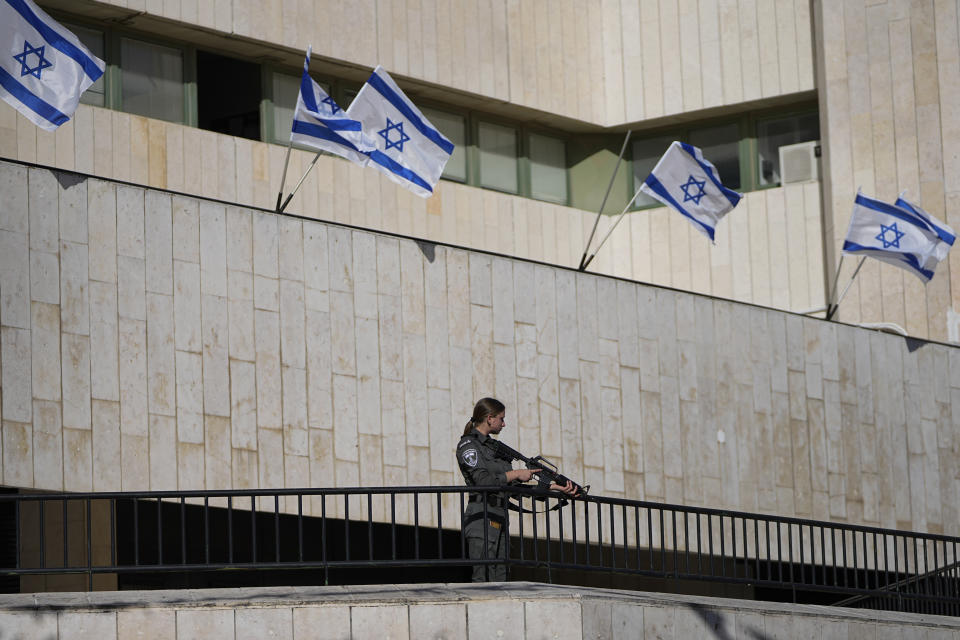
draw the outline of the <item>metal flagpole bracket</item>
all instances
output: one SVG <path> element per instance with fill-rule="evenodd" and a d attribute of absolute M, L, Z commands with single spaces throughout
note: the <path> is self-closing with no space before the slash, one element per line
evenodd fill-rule
<path fill-rule="evenodd" d="M 278 193 L 276 206 L 276 210 L 278 213 L 282 211 L 281 202 L 284 185 L 292 147 L 292 138 L 288 144 L 285 156 L 284 168 L 282 173 L 281 184 Z"/>
<path fill-rule="evenodd" d="M 832 285 L 828 292 L 826 310 L 827 314 L 826 316 L 828 320 L 832 314 L 831 309 L 833 308 L 835 299 L 837 294 L 837 289 L 839 278 L 841 272 L 845 254 L 841 253 L 840 259 L 837 265 Z"/>
<path fill-rule="evenodd" d="M 598 225 L 599 221 L 615 180 L 620 165 L 633 130 L 629 130 L 626 135 L 615 167 L 595 220 L 578 268 L 579 271 L 584 271 L 589 261 L 587 255 Z"/>
<path fill-rule="evenodd" d="M 318 152 L 315 156 L 294 189 L 283 202 L 283 204 L 279 206 L 277 212 L 282 213 L 302 185 L 322 154 L 322 152 Z"/>
<path fill-rule="evenodd" d="M 633 196 L 607 231 L 606 233 L 599 243 L 595 251 L 583 262 L 580 270 L 584 270 L 591 262 L 627 212 L 640 193 L 641 189 L 637 189 Z"/>
<path fill-rule="evenodd" d="M 855 270 L 840 296 L 827 312 L 826 319 L 830 321 L 838 309 L 840 303 L 847 293 L 850 287 L 853 283 L 866 259 L 866 256 L 862 256 Z"/>

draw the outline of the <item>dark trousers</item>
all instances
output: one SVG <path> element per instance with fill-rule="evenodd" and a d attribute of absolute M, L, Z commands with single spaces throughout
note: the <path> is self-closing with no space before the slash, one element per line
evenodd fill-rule
<path fill-rule="evenodd" d="M 466 529 L 468 553 L 471 559 L 505 559 L 507 555 L 507 538 L 504 532 L 504 524 L 497 528 L 500 523 L 485 521 L 481 519 L 470 523 Z M 507 580 L 507 564 L 479 564 L 473 567 L 472 582 L 503 582 Z M 484 523 L 487 532 L 486 541 L 484 537 Z"/>

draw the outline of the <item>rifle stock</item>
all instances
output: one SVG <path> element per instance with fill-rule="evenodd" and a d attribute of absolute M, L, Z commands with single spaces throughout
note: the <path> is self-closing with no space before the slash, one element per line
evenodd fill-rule
<path fill-rule="evenodd" d="M 493 439 L 494 446 L 501 456 L 524 463 L 528 469 L 540 469 L 535 474 L 542 485 L 550 486 L 551 482 L 562 486 L 571 481 L 575 489 L 574 497 L 582 497 L 588 493 L 589 486 L 584 487 L 560 473 L 556 465 L 539 455 L 532 458 L 527 457 L 501 441 Z"/>

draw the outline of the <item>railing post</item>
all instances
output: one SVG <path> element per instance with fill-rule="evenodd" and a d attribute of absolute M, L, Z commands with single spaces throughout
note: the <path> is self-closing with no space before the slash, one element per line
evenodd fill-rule
<path fill-rule="evenodd" d="M 88 585 L 88 590 L 92 592 L 93 590 L 93 579 L 92 544 L 92 517 L 91 498 L 86 498 L 86 527 L 87 549 L 87 563 Z"/>

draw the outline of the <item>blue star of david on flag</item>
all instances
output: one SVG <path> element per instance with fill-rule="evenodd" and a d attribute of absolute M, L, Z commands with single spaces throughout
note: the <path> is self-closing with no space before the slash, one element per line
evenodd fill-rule
<path fill-rule="evenodd" d="M 26 75 L 32 75 L 41 80 L 41 74 L 43 70 L 52 66 L 52 63 L 47 60 L 44 56 L 45 44 L 38 47 L 34 47 L 25 39 L 24 44 L 23 52 L 12 57 L 21 65 L 20 75 L 22 77 Z M 27 61 L 27 57 L 31 55 L 37 55 L 37 61 L 36 66 L 30 67 Z"/>
<path fill-rule="evenodd" d="M 900 239 L 906 234 L 897 228 L 897 223 L 895 222 L 889 226 L 881 223 L 881 233 L 874 237 L 875 239 L 880 240 L 883 244 L 884 249 L 892 247 L 900 249 Z M 894 238 L 891 240 L 887 240 L 887 232 L 894 234 Z"/>
<path fill-rule="evenodd" d="M 410 136 L 405 133 L 403 129 L 403 121 L 394 122 L 388 117 L 386 120 L 388 125 L 383 129 L 377 132 L 386 142 L 385 151 L 395 147 L 399 152 L 403 153 L 403 144 L 410 140 Z M 394 129 L 401 137 L 397 140 L 390 140 L 390 133 Z"/>
<path fill-rule="evenodd" d="M 321 101 L 321 103 L 326 104 L 330 107 L 331 111 L 331 115 L 335 115 L 342 110 L 329 95 Z"/>
<path fill-rule="evenodd" d="M 684 202 L 693 201 L 695 205 L 700 205 L 700 200 L 706 195 L 705 190 L 705 180 L 698 181 L 691 174 L 687 182 L 681 185 L 680 186 L 684 193 Z M 692 189 L 694 193 L 690 193 Z"/>
<path fill-rule="evenodd" d="M 0 0 L 0 35 L 5 53 L 0 54 L 0 98 L 41 129 L 52 132 L 69 120 L 76 110 L 82 93 L 103 75 L 105 64 L 85 47 L 75 35 L 54 20 L 38 7 L 33 0 Z"/>
<path fill-rule="evenodd" d="M 842 248 L 844 254 L 868 256 L 912 273 L 926 283 L 932 279 L 937 265 L 944 260 L 955 241 L 955 235 L 952 229 L 917 206 L 900 197 L 894 204 L 867 197 L 858 191 L 854 204 L 849 227 Z"/>

